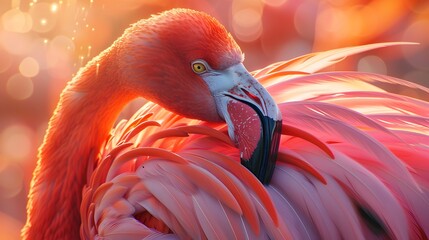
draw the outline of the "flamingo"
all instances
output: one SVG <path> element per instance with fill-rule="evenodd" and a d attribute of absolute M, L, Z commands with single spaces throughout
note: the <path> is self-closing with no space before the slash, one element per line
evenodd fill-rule
<path fill-rule="evenodd" d="M 24 239 L 320 239 L 427 239 L 429 235 L 429 101 L 429 89 L 400 79 L 371 73 L 351 72 L 318 72 L 324 68 L 350 55 L 377 48 L 409 43 L 383 43 L 345 48 L 310 54 L 287 61 L 279 62 L 250 73 L 244 68 L 242 52 L 226 29 L 214 18 L 202 12 L 184 9 L 173 9 L 140 21 L 133 25 L 110 47 L 83 67 L 69 83 L 62 93 L 39 151 L 37 165 L 33 175 L 27 209 L 27 221 L 22 233 Z M 119 113 L 126 103 L 141 95 L 149 100 L 131 119 L 121 121 L 112 129 Z M 387 91 L 392 85 L 404 92 L 416 91 L 420 98 Z"/>

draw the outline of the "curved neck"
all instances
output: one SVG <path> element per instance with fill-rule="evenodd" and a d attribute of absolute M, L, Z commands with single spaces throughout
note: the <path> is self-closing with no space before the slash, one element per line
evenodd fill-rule
<path fill-rule="evenodd" d="M 59 102 L 53 115 L 49 122 L 49 126 L 42 145 L 39 150 L 38 161 L 33 175 L 27 208 L 27 223 L 23 230 L 23 239 L 79 239 L 80 217 L 79 211 L 83 187 L 86 183 L 87 177 L 92 171 L 90 166 L 94 166 L 96 158 L 116 119 L 125 104 L 132 100 L 135 96 L 123 89 L 120 75 L 115 64 L 118 58 L 115 47 L 112 47 L 87 64 L 69 84 L 62 93 Z"/>

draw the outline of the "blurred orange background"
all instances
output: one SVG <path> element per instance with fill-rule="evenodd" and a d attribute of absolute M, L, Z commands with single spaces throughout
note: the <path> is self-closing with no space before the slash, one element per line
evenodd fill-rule
<path fill-rule="evenodd" d="M 386 74 L 429 86 L 429 1 L 425 0 L 258 0 L 170 0 L 166 1 L 154 0 L 59 0 L 53 1 L 29 0 L 5 0 L 0 3 L 0 200 L 0 239 L 19 239 L 19 231 L 25 221 L 25 205 L 31 174 L 36 162 L 37 148 L 41 143 L 48 121 L 62 89 L 77 70 L 121 35 L 125 28 L 140 19 L 170 8 L 182 7 L 205 11 L 218 19 L 233 35 L 246 55 L 245 64 L 249 70 L 255 70 L 274 62 L 312 52 L 347 46 L 386 41 L 411 41 L 421 43 L 416 46 L 395 47 L 373 51 L 352 57 L 329 70 L 356 70 Z"/>

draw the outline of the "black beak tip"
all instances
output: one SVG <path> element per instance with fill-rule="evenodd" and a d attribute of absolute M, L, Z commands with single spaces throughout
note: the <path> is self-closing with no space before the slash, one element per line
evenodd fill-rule
<path fill-rule="evenodd" d="M 256 148 L 250 158 L 251 159 L 241 159 L 241 163 L 253 173 L 262 183 L 266 185 L 270 183 L 275 168 L 281 133 L 282 121 L 273 119 L 268 117 L 261 117 L 261 124 L 262 128 L 261 135 Z"/>

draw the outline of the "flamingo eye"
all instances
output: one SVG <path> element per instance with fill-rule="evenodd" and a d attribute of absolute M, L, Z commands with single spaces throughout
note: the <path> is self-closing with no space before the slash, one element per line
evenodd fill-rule
<path fill-rule="evenodd" d="M 192 69 L 195 73 L 199 74 L 203 73 L 207 71 L 207 67 L 206 66 L 203 62 L 199 61 L 196 61 L 192 63 Z"/>

